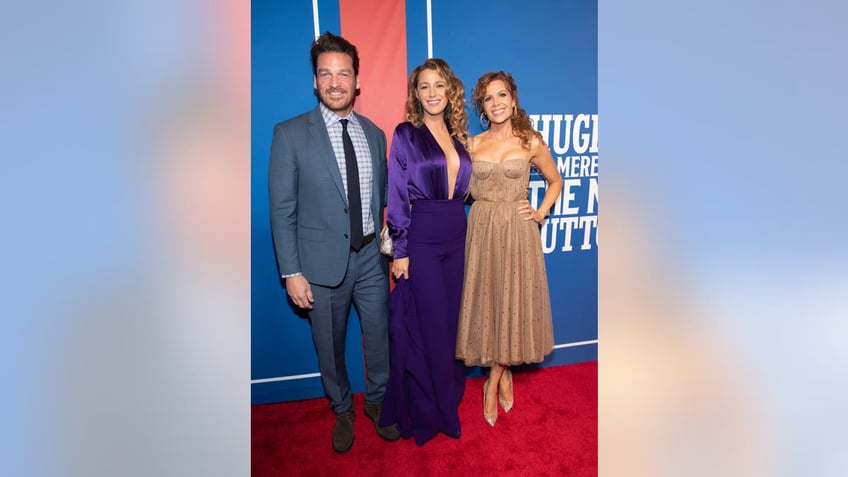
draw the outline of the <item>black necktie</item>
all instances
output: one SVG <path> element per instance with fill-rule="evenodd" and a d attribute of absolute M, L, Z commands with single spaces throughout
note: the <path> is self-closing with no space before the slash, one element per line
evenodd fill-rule
<path fill-rule="evenodd" d="M 360 249 L 363 240 L 362 211 L 358 168 L 356 156 L 353 144 L 347 129 L 348 119 L 340 119 L 343 128 L 342 135 L 344 151 L 346 163 L 347 185 L 349 208 L 349 215 L 351 228 L 350 243 L 351 247 L 355 252 Z"/>

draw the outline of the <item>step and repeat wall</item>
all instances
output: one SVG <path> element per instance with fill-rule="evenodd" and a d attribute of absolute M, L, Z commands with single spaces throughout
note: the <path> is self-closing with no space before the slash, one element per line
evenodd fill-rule
<path fill-rule="evenodd" d="M 469 95 L 479 76 L 489 71 L 503 70 L 511 73 L 517 82 L 520 101 L 548 145 L 564 181 L 563 192 L 540 231 L 546 261 L 553 311 L 556 349 L 540 367 L 597 360 L 597 227 L 598 223 L 597 0 L 555 0 L 520 2 L 501 0 L 303 0 L 295 1 L 253 0 L 252 5 L 252 168 L 252 256 L 252 402 L 257 404 L 323 396 L 308 320 L 290 306 L 277 269 L 271 234 L 267 182 L 268 162 L 274 124 L 316 107 L 309 48 L 317 33 L 328 31 L 342 35 L 359 48 L 361 90 L 354 109 L 375 121 L 391 140 L 394 127 L 403 120 L 408 72 L 430 56 L 444 58 L 465 84 L 471 134 L 480 133 L 479 112 L 474 110 Z M 352 310 L 347 343 L 347 363 L 354 392 L 364 392 L 364 370 L 358 318 Z M 544 180 L 533 170 L 528 194 L 532 204 L 537 204 L 544 194 Z M 469 367 L 468 376 L 479 375 L 481 370 Z"/>

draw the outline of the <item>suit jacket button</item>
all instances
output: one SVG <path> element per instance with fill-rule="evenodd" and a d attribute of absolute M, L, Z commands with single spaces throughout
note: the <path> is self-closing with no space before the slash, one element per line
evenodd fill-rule
<path fill-rule="evenodd" d="M 348 209 L 346 207 L 344 210 L 345 213 L 348 213 Z"/>

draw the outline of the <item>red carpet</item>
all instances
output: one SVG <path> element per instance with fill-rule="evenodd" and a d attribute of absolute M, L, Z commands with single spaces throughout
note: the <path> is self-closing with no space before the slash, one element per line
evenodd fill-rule
<path fill-rule="evenodd" d="M 515 405 L 508 415 L 501 412 L 495 427 L 490 427 L 482 418 L 482 386 L 485 378 L 468 378 L 465 394 L 459 409 L 463 435 L 457 440 L 440 434 L 420 448 L 410 439 L 391 443 L 383 441 L 376 435 L 373 423 L 363 415 L 364 397 L 361 393 L 354 396 L 356 412 L 354 446 L 347 454 L 339 455 L 332 450 L 331 435 L 334 419 L 326 398 L 252 406 L 252 476 L 372 476 L 397 475 L 405 477 L 439 475 L 462 476 L 492 475 L 505 476 L 597 476 L 597 361 L 532 370 L 514 372 Z"/>

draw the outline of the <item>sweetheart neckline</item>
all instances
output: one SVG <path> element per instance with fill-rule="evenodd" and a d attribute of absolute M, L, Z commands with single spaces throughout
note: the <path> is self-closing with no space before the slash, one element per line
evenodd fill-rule
<path fill-rule="evenodd" d="M 529 163 L 529 160 L 524 159 L 520 158 L 515 158 L 513 159 L 506 159 L 500 162 L 487 161 L 478 159 L 479 160 L 473 161 L 472 160 L 472 164 L 476 162 L 480 162 L 490 164 L 499 165 L 509 161 L 523 161 Z"/>

